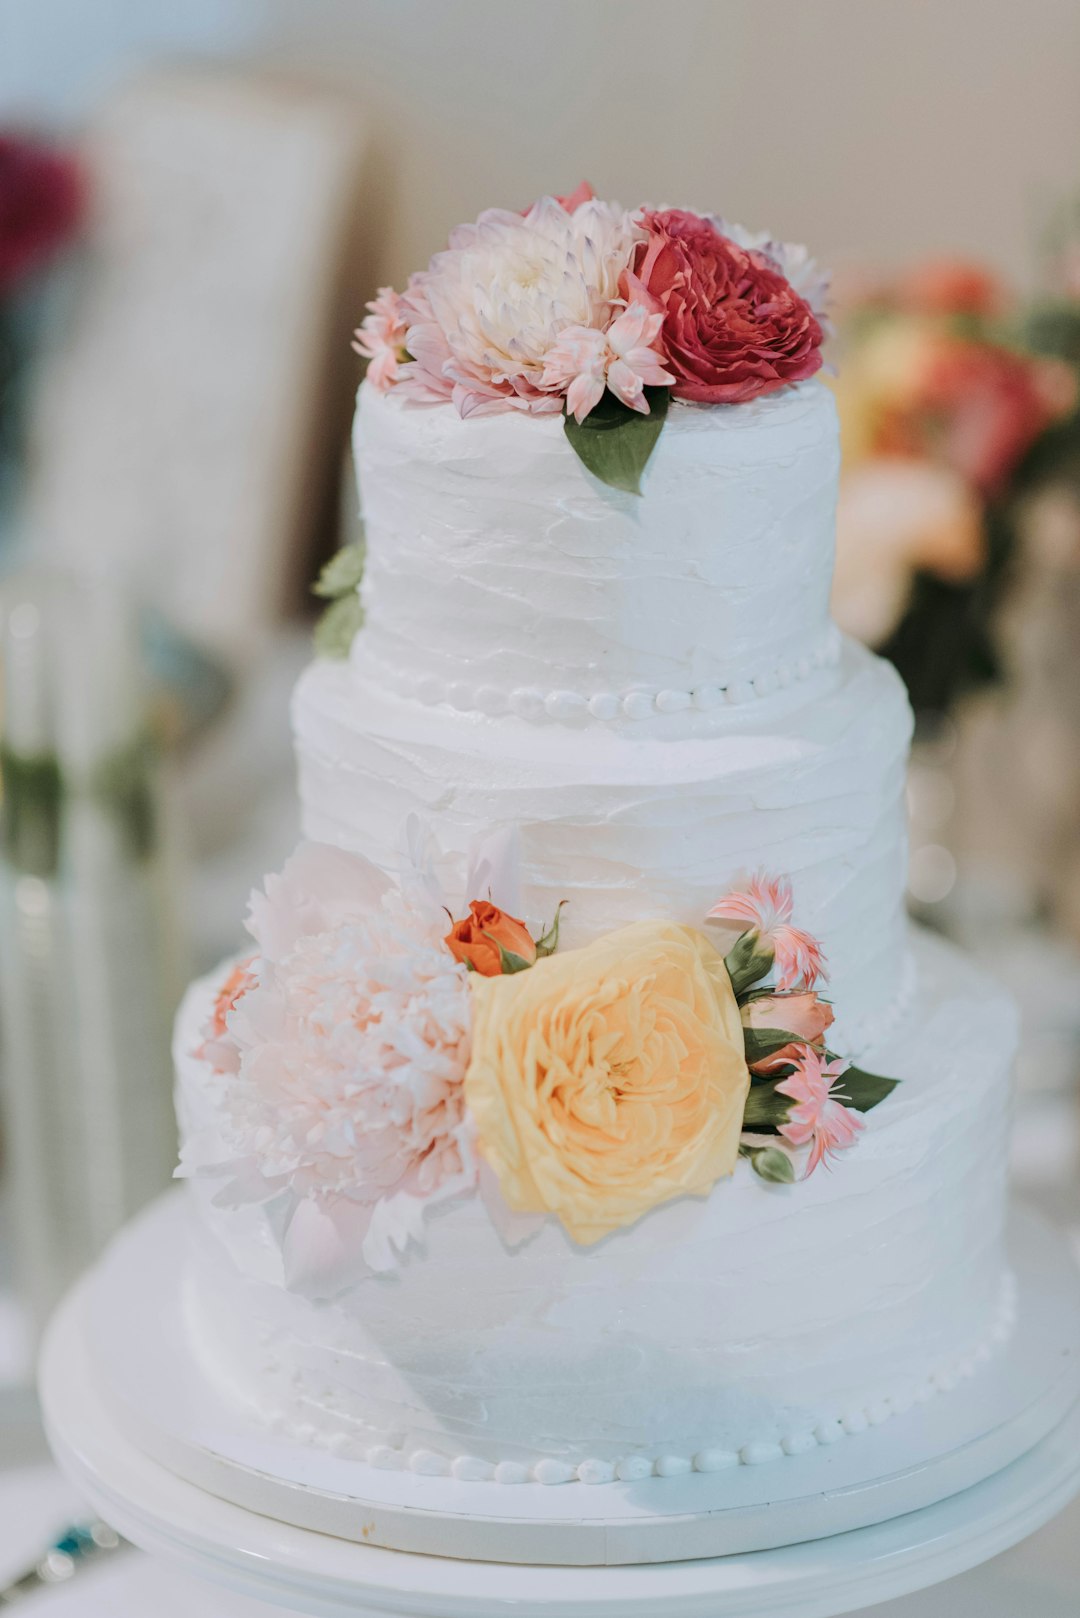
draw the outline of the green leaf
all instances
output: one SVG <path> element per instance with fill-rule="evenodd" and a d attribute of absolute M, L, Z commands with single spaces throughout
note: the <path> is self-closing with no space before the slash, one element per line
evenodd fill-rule
<path fill-rule="evenodd" d="M 573 449 L 587 469 L 602 482 L 614 488 L 636 495 L 641 493 L 641 478 L 664 424 L 670 396 L 666 387 L 651 387 L 644 390 L 651 409 L 647 416 L 632 410 L 608 391 L 581 424 L 569 413 L 564 422 L 566 435 Z"/>
<path fill-rule="evenodd" d="M 765 1181 L 775 1184 L 793 1184 L 796 1179 L 794 1166 L 788 1154 L 778 1147 L 742 1147 L 742 1154 L 748 1157 L 755 1173 Z"/>
<path fill-rule="evenodd" d="M 321 597 L 333 600 L 358 588 L 363 575 L 366 550 L 362 541 L 344 547 L 325 564 L 312 588 L 313 593 Z"/>
<path fill-rule="evenodd" d="M 558 947 L 559 931 L 561 915 L 561 910 L 568 901 L 562 900 L 558 904 L 552 924 L 536 943 L 536 953 L 538 959 L 552 955 Z"/>
<path fill-rule="evenodd" d="M 764 1060 L 789 1044 L 804 1045 L 808 1043 L 803 1037 L 784 1030 L 744 1027 L 744 1048 L 748 1067 Z"/>
<path fill-rule="evenodd" d="M 534 963 L 512 951 L 508 951 L 491 933 L 485 931 L 484 936 L 494 943 L 499 951 L 501 974 L 510 975 L 529 969 Z"/>
<path fill-rule="evenodd" d="M 762 946 L 758 931 L 752 928 L 741 935 L 725 958 L 725 965 L 737 998 L 748 990 L 771 970 L 775 955 L 771 948 Z"/>
<path fill-rule="evenodd" d="M 363 624 L 363 610 L 359 595 L 353 591 L 331 602 L 321 615 L 315 629 L 314 641 L 317 654 L 328 658 L 341 659 L 347 657 L 354 637 Z"/>
<path fill-rule="evenodd" d="M 787 1120 L 792 1104 L 791 1098 L 778 1094 L 775 1080 L 752 1082 L 745 1103 L 741 1130 L 752 1133 L 773 1133 Z"/>
<path fill-rule="evenodd" d="M 866 1112 L 874 1108 L 894 1090 L 900 1081 L 876 1075 L 852 1066 L 843 1071 L 836 1090 L 837 1097 L 856 1110 Z"/>

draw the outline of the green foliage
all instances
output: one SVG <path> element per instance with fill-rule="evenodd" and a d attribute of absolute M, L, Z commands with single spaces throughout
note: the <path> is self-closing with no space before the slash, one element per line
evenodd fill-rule
<path fill-rule="evenodd" d="M 125 747 L 101 761 L 93 773 L 90 785 L 91 794 L 103 811 L 115 819 L 133 857 L 141 861 L 152 853 L 157 841 L 157 806 L 154 779 L 155 751 L 148 737 L 140 735 Z"/>
<path fill-rule="evenodd" d="M 359 595 L 353 591 L 331 602 L 321 615 L 316 626 L 314 638 L 315 648 L 318 655 L 339 660 L 347 657 L 355 635 L 363 623 L 363 610 Z"/>
<path fill-rule="evenodd" d="M 636 495 L 641 495 L 641 478 L 664 424 L 670 396 L 666 387 L 649 387 L 644 392 L 651 408 L 648 416 L 632 410 L 608 391 L 582 423 L 567 413 L 564 423 L 567 439 L 587 469 L 601 481 L 613 488 Z"/>
<path fill-rule="evenodd" d="M 366 549 L 362 541 L 344 547 L 324 565 L 312 589 L 313 593 L 323 598 L 332 600 L 358 588 L 362 579 L 365 563 Z"/>
<path fill-rule="evenodd" d="M 740 1148 L 740 1154 L 749 1160 L 754 1171 L 759 1177 L 771 1184 L 791 1184 L 795 1182 L 796 1177 L 793 1163 L 789 1155 L 779 1148 L 770 1146 L 761 1147 L 744 1144 Z"/>
<path fill-rule="evenodd" d="M 358 590 L 363 574 L 366 551 L 362 541 L 345 547 L 326 563 L 312 588 L 312 592 L 330 603 L 319 618 L 315 631 L 315 648 L 318 655 L 339 660 L 347 657 L 355 634 L 362 627 L 364 615 Z"/>
<path fill-rule="evenodd" d="M 899 1081 L 870 1073 L 851 1065 L 843 1073 L 837 1088 L 837 1096 L 854 1109 L 865 1113 L 880 1104 L 897 1086 Z"/>
<path fill-rule="evenodd" d="M 507 950 L 491 933 L 485 932 L 484 936 L 494 943 L 499 951 L 500 967 L 502 975 L 512 975 L 528 969 L 532 966 L 533 962 L 519 955 L 515 952 Z"/>
<path fill-rule="evenodd" d="M 744 1027 L 744 1047 L 748 1066 L 763 1061 L 788 1045 L 805 1045 L 806 1041 L 801 1037 L 785 1030 Z"/>
<path fill-rule="evenodd" d="M 59 764 L 52 754 L 25 756 L 3 746 L 0 750 L 0 848 L 7 863 L 20 872 L 41 877 L 54 876 L 58 866 L 63 788 Z"/>
<path fill-rule="evenodd" d="M 562 907 L 569 901 L 561 900 L 558 905 L 551 925 L 536 943 L 537 959 L 552 955 L 558 947 L 559 933 Z"/>
<path fill-rule="evenodd" d="M 780 1125 L 786 1122 L 793 1103 L 790 1097 L 779 1094 L 777 1089 L 778 1079 L 752 1081 L 745 1104 L 742 1125 L 743 1131 L 754 1134 L 768 1134 L 777 1132 Z"/>
<path fill-rule="evenodd" d="M 737 998 L 744 995 L 771 970 L 774 960 L 774 953 L 771 947 L 763 945 L 757 929 L 751 929 L 741 935 L 725 958 L 725 965 Z"/>

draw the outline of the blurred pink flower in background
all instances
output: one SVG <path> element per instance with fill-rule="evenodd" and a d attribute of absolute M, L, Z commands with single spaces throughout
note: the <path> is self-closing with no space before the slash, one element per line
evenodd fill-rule
<path fill-rule="evenodd" d="M 44 265 L 73 234 L 81 219 L 85 204 L 85 187 L 81 169 L 71 157 L 27 136 L 0 133 L 0 297 L 15 289 L 27 276 Z"/>

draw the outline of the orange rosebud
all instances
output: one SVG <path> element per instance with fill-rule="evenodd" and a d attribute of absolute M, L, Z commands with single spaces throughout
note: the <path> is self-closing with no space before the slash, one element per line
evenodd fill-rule
<path fill-rule="evenodd" d="M 455 958 L 484 977 L 495 977 L 503 974 L 503 951 L 531 965 L 537 958 L 536 945 L 523 921 L 509 915 L 490 902 L 481 900 L 470 902 L 470 915 L 455 923 L 445 941 Z"/>

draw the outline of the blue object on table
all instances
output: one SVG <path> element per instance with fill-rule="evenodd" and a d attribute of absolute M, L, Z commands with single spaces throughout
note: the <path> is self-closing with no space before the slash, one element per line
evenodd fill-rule
<path fill-rule="evenodd" d="M 70 1525 L 46 1550 L 31 1569 L 0 1590 L 0 1606 L 8 1606 L 42 1588 L 68 1582 L 81 1568 L 96 1562 L 102 1557 L 126 1546 L 125 1542 L 103 1521 L 96 1519 Z"/>

